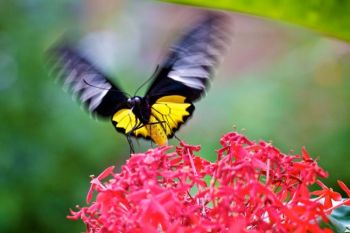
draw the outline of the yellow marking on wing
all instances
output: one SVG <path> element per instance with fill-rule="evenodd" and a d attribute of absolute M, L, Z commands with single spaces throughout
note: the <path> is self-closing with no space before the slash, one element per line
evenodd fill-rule
<path fill-rule="evenodd" d="M 125 129 L 125 133 L 129 133 L 133 128 L 136 124 L 136 118 L 131 109 L 121 109 L 115 113 L 112 119 L 113 121 L 117 122 L 116 127 Z"/>
<path fill-rule="evenodd" d="M 158 101 L 158 103 L 162 102 L 173 103 L 184 103 L 184 102 L 186 98 L 186 97 L 178 95 L 172 95 L 168 96 L 165 96 L 160 98 L 155 102 L 157 103 Z"/>
<path fill-rule="evenodd" d="M 159 126 L 160 125 L 166 135 L 171 135 L 175 129 L 179 128 L 179 123 L 184 123 L 184 117 L 190 114 L 186 109 L 192 105 L 189 103 L 185 103 L 185 97 L 176 95 L 171 96 L 166 96 L 159 99 L 152 105 L 152 109 L 151 113 L 150 122 L 160 122 Z"/>
<path fill-rule="evenodd" d="M 141 136 L 140 135 L 146 138 L 148 135 L 149 137 L 148 132 L 148 131 L 145 126 L 143 126 L 138 129 L 134 130 L 134 134 L 137 136 Z"/>
<path fill-rule="evenodd" d="M 116 123 L 116 127 L 124 129 L 126 134 L 131 132 L 133 129 L 133 133 L 137 136 L 142 135 L 140 136 L 147 137 L 148 135 L 148 130 L 143 126 L 137 129 L 134 128 L 138 126 L 139 126 L 139 121 L 134 114 L 131 109 L 121 109 L 114 114 L 112 120 Z"/>

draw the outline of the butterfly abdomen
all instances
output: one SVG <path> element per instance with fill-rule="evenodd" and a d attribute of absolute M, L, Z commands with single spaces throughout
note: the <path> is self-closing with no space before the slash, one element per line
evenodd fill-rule
<path fill-rule="evenodd" d="M 157 123 L 155 124 L 148 124 L 146 127 L 151 138 L 156 144 L 160 146 L 167 145 L 168 139 L 167 135 L 166 134 L 164 128 L 163 128 L 161 123 Z"/>

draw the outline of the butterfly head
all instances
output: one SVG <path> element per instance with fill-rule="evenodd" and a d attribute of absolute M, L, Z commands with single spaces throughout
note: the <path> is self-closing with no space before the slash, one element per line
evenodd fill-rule
<path fill-rule="evenodd" d="M 128 107 L 133 108 L 131 107 L 136 107 L 140 106 L 141 102 L 142 102 L 142 98 L 138 96 L 133 96 L 135 97 L 128 98 L 127 102 L 128 106 Z"/>

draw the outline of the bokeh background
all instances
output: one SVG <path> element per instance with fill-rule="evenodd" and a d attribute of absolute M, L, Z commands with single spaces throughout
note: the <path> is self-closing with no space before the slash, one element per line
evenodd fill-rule
<path fill-rule="evenodd" d="M 91 118 L 50 76 L 44 51 L 64 34 L 76 38 L 84 54 L 95 62 L 105 72 L 109 74 L 129 93 L 133 94 L 136 88 L 151 75 L 164 56 L 168 47 L 201 11 L 194 8 L 149 1 L 100 1 L 90 0 L 80 1 L 58 0 L 14 0 L 0 2 L 0 216 L 0 232 L 83 232 L 83 223 L 66 220 L 66 216 L 76 204 L 84 205 L 91 174 L 98 174 L 109 165 L 122 165 L 129 156 L 129 147 L 124 136 L 116 133 L 110 122 L 101 122 Z M 206 97 L 197 103 L 194 115 L 177 135 L 189 143 L 202 145 L 201 155 L 214 161 L 220 136 L 236 127 L 253 140 L 270 140 L 285 153 L 293 150 L 298 154 L 302 146 L 306 146 L 312 157 L 318 157 L 320 164 L 331 174 L 326 184 L 336 187 L 336 180 L 341 179 L 349 185 L 350 181 L 349 169 L 350 163 L 348 152 L 350 135 L 350 46 L 344 42 L 326 37 L 296 26 L 232 13 L 232 39 L 231 46 Z M 149 147 L 149 143 L 141 142 L 137 150 L 142 151 Z"/>

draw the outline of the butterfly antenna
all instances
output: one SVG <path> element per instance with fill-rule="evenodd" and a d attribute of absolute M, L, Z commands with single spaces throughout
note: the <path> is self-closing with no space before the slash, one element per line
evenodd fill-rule
<path fill-rule="evenodd" d="M 159 66 L 158 64 L 155 70 L 151 76 L 150 78 L 149 78 L 143 83 L 139 86 L 135 92 L 134 96 L 136 96 L 137 92 L 145 85 L 155 77 L 158 72 L 159 68 Z"/>
<path fill-rule="evenodd" d="M 104 90 L 108 90 L 114 92 L 121 93 L 129 97 L 131 97 L 129 94 L 118 90 L 105 88 L 96 86 L 89 83 L 84 79 L 83 80 L 83 81 L 86 85 L 96 88 Z"/>

